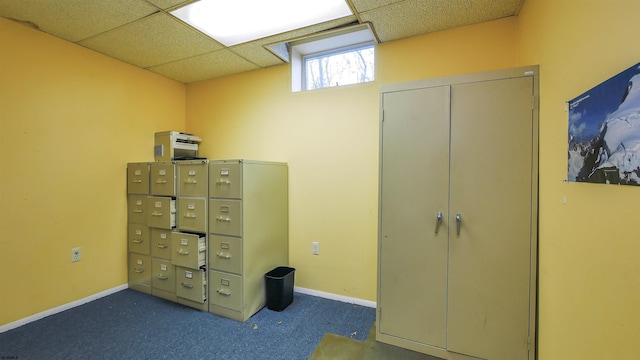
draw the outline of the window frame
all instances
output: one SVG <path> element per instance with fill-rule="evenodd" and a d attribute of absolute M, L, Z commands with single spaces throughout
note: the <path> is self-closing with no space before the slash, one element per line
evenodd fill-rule
<path fill-rule="evenodd" d="M 375 81 L 377 68 L 376 61 L 376 46 L 379 42 L 370 23 L 366 22 L 360 24 L 350 25 L 302 37 L 292 40 L 270 44 L 263 47 L 284 61 L 289 63 L 291 67 L 291 92 L 298 92 L 307 91 L 306 86 L 306 75 L 303 81 L 303 72 L 306 73 L 305 63 L 302 58 L 316 56 L 323 53 L 338 53 L 346 50 L 349 48 L 354 49 L 373 45 L 374 58 L 373 59 L 373 81 Z M 327 89 L 325 88 L 311 89 L 312 90 Z M 354 83 L 353 85 L 362 83 Z"/>
<path fill-rule="evenodd" d="M 307 91 L 342 86 L 360 84 L 375 81 L 375 41 L 368 41 L 366 42 L 353 44 L 320 51 L 301 55 L 301 91 Z M 370 49 L 373 51 L 373 70 L 372 79 L 368 81 L 342 84 L 334 86 L 331 85 L 323 87 L 309 89 L 307 79 L 308 75 L 307 66 L 308 61 L 318 59 L 355 52 L 361 50 Z"/>

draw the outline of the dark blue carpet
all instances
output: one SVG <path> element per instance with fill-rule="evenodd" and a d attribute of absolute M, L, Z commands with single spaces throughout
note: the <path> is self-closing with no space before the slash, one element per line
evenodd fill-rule
<path fill-rule="evenodd" d="M 0 359 L 228 359 L 308 359 L 325 333 L 332 333 L 364 341 L 375 320 L 375 309 L 302 294 L 295 292 L 293 303 L 280 313 L 264 308 L 244 323 L 224 318 L 131 290 L 125 290 L 0 334 Z"/>

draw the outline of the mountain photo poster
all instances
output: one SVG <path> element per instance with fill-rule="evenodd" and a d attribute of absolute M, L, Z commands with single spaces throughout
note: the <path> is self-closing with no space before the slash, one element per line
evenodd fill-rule
<path fill-rule="evenodd" d="M 569 101 L 568 166 L 568 181 L 640 186 L 640 63 L 633 66 Z"/>

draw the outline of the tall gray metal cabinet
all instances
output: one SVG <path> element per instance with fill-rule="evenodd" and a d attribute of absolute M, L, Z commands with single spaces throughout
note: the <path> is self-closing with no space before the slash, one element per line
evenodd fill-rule
<path fill-rule="evenodd" d="M 537 113 L 538 67 L 521 68 L 382 86 L 380 95 L 381 124 L 378 297 L 376 340 L 447 359 L 531 360 L 535 358 L 535 333 L 537 237 L 538 119 Z"/>

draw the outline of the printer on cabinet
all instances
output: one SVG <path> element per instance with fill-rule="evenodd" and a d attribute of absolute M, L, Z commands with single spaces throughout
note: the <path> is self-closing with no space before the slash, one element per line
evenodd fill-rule
<path fill-rule="evenodd" d="M 176 131 L 155 132 L 155 138 L 154 153 L 155 161 L 168 161 L 179 160 L 198 159 L 198 146 L 202 139 L 194 135 Z"/>

